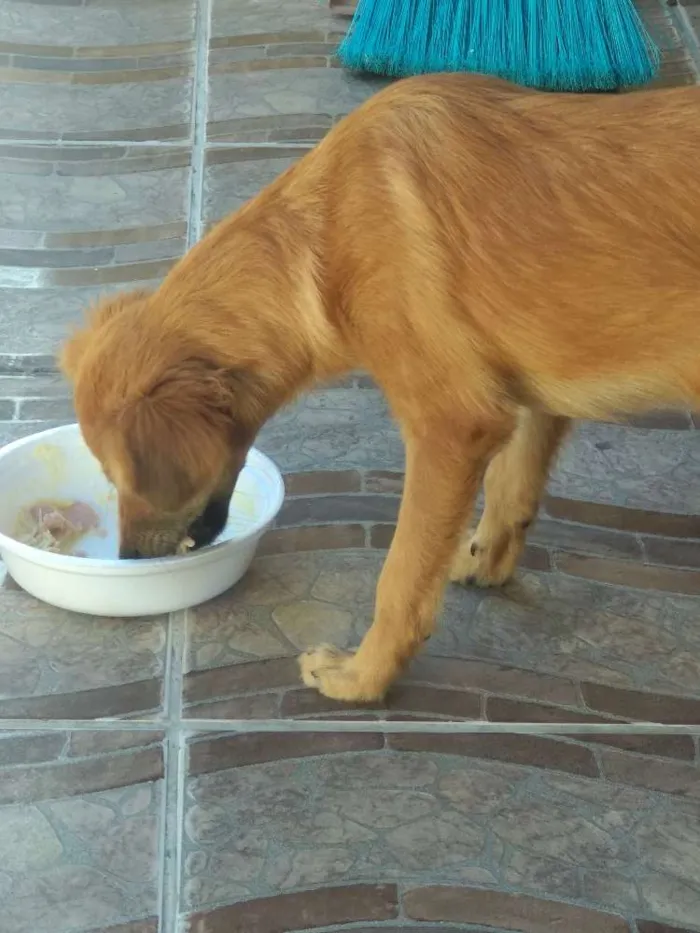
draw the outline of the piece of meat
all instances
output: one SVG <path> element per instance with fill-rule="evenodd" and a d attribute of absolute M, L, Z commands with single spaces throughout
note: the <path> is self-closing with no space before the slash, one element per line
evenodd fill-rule
<path fill-rule="evenodd" d="M 98 528 L 99 524 L 99 516 L 91 506 L 79 501 L 63 502 L 44 500 L 23 508 L 18 515 L 15 528 L 15 537 L 21 542 L 45 551 L 71 555 L 76 544 L 85 534 Z"/>

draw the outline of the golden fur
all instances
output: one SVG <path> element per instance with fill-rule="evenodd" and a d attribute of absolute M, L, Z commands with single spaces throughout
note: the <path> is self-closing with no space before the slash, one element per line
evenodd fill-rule
<path fill-rule="evenodd" d="M 572 418 L 606 419 L 628 412 L 700 402 L 700 88 L 616 95 L 584 96 L 529 93 L 486 78 L 445 75 L 408 79 L 376 95 L 337 126 L 313 151 L 210 233 L 177 264 L 156 292 L 107 299 L 63 351 L 63 368 L 74 382 L 77 412 L 88 443 L 118 487 L 123 553 L 145 556 L 171 552 L 190 529 L 206 544 L 251 442 L 264 421 L 301 390 L 353 368 L 368 370 L 385 392 L 406 441 L 406 479 L 397 530 L 378 585 L 374 623 L 354 655 L 323 646 L 301 656 L 302 679 L 331 697 L 355 702 L 379 698 L 432 631 L 446 578 L 488 585 L 506 581 L 517 562 L 554 456 Z M 475 534 L 463 536 L 478 486 L 485 474 L 486 508 Z"/>

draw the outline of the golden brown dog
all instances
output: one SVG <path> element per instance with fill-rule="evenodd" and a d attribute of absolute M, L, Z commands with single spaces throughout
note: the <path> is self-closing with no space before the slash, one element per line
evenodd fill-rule
<path fill-rule="evenodd" d="M 105 301 L 64 350 L 63 367 L 75 385 L 76 408 L 86 440 L 119 490 L 122 554 L 141 557 L 172 553 L 185 534 L 205 545 L 222 529 L 228 501 L 248 448 L 264 421 L 301 390 L 353 368 L 367 369 L 385 392 L 406 440 L 406 481 L 397 530 L 378 585 L 374 623 L 354 655 L 321 646 L 301 656 L 303 681 L 331 697 L 355 702 L 379 698 L 432 631 L 446 578 L 498 585 L 512 574 L 545 483 L 548 468 L 572 418 L 608 419 L 617 413 L 700 402 L 700 88 L 582 97 L 525 93 L 500 82 L 465 76 L 433 76 L 403 81 L 378 94 L 338 125 L 312 152 L 204 238 L 172 271 L 154 294 L 134 293 Z M 462 537 L 484 473 L 487 507 L 474 535 Z"/>

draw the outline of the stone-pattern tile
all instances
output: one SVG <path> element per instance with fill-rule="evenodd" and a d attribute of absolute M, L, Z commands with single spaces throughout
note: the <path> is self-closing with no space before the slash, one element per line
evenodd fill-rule
<path fill-rule="evenodd" d="M 555 574 L 525 573 L 504 593 L 466 595 L 456 589 L 449 589 L 445 606 L 444 649 L 498 661 L 573 677 L 580 677 L 619 686 L 639 686 L 666 692 L 698 695 L 698 666 L 700 658 L 697 628 L 692 621 L 699 609 L 696 599 L 617 588 Z"/>
<path fill-rule="evenodd" d="M 700 511 L 700 495 L 694 487 L 692 480 L 700 467 L 700 433 L 677 432 L 633 429 L 623 426 L 586 424 L 579 427 L 563 451 L 549 485 L 549 491 L 554 495 L 612 503 L 630 507 L 696 514 Z"/>
<path fill-rule="evenodd" d="M 269 142 L 318 141 L 338 117 L 347 113 L 388 82 L 381 79 L 348 74 L 335 67 L 334 52 L 342 33 L 327 7 L 312 0 L 290 0 L 281 8 L 269 0 L 214 0 L 209 61 L 208 139 L 242 142 Z"/>
<path fill-rule="evenodd" d="M 208 117 L 210 126 L 216 131 L 216 123 L 241 118 L 286 118 L 298 114 L 326 114 L 333 118 L 347 114 L 383 86 L 382 81 L 350 75 L 339 69 L 329 67 L 325 60 L 322 64 L 313 63 L 308 67 L 302 67 L 293 59 L 289 62 L 272 58 L 266 68 L 215 73 L 211 74 Z"/>
<path fill-rule="evenodd" d="M 191 744 L 184 819 L 182 910 L 195 912 L 188 928 L 193 931 L 247 930 L 251 933 L 313 929 L 350 922 L 388 925 L 399 915 L 415 921 L 461 923 L 538 933 L 554 928 L 543 921 L 566 915 L 576 931 L 628 933 L 630 919 L 641 916 L 651 921 L 695 925 L 700 917 L 696 852 L 700 851 L 700 802 L 582 777 L 474 757 L 377 748 L 373 736 L 319 734 L 296 737 L 306 742 L 297 754 L 279 743 L 285 734 L 200 739 Z M 394 884 L 400 884 L 403 897 L 398 899 Z"/>
<path fill-rule="evenodd" d="M 4 445 L 16 440 L 37 432 L 59 426 L 75 419 L 71 418 L 69 419 L 52 419 L 48 421 L 22 421 L 18 420 L 12 421 L 0 421 L 0 445 Z"/>
<path fill-rule="evenodd" d="M 195 4 L 192 0 L 149 0 L 148 5 L 136 0 L 90 0 L 73 3 L 65 1 L 28 3 L 17 0 L 5 0 L 0 6 L 0 32 L 4 42 L 14 45 L 43 46 L 45 54 L 56 54 L 55 46 L 76 48 L 84 52 L 89 46 L 97 58 L 96 49 L 108 48 L 113 56 L 116 47 L 191 41 L 193 37 Z"/>
<path fill-rule="evenodd" d="M 5 2 L 0 7 L 0 27 L 4 65 L 0 87 L 0 136 L 21 139 L 156 139 L 183 138 L 188 137 L 193 86 L 195 6 L 193 0 L 161 0 L 154 4 L 141 4 L 133 0 L 106 0 L 81 6 Z"/>
<path fill-rule="evenodd" d="M 662 56 L 660 72 L 652 86 L 664 87 L 696 84 L 698 76 L 697 66 L 687 48 L 678 30 L 671 6 L 657 0 L 637 0 L 637 5 L 650 35 L 661 51 Z"/>
<path fill-rule="evenodd" d="M 374 469 L 403 469 L 404 456 L 402 443 L 398 429 L 390 416 L 387 404 L 377 390 L 329 389 L 318 391 L 283 410 L 264 428 L 258 439 L 258 446 L 276 461 L 284 471 L 367 468 Z"/>
<path fill-rule="evenodd" d="M 671 569 L 657 566 L 653 567 L 636 566 L 628 561 L 604 560 L 594 556 L 575 554 L 562 554 L 556 558 L 556 567 L 565 573 L 607 584 L 630 586 L 644 590 L 653 590 L 673 592 L 696 596 L 700 595 L 700 575 L 695 571 L 687 569 Z"/>
<path fill-rule="evenodd" d="M 157 283 L 184 250 L 190 192 L 190 147 L 196 0 L 157 0 L 146 5 L 135 0 L 88 0 L 84 3 L 27 3 L 8 0 L 0 5 L 0 139 L 0 186 L 4 192 L 0 208 L 0 335 L 3 369 L 18 362 L 30 370 L 39 364 L 53 366 L 52 356 L 70 326 L 78 320 L 87 301 L 110 289 Z"/>
<path fill-rule="evenodd" d="M 583 500 L 567 499 L 546 494 L 543 501 L 544 513 L 550 517 L 564 521 L 590 525 L 644 535 L 663 536 L 669 538 L 692 539 L 700 536 L 700 520 L 697 515 L 630 508 L 621 506 Z"/>
<path fill-rule="evenodd" d="M 18 589 L 6 579 L 0 589 L 0 719 L 86 719 L 125 715 L 141 712 L 157 713 L 161 707 L 162 679 L 164 671 L 167 621 L 165 617 L 128 620 L 90 617 L 48 607 Z"/>
<path fill-rule="evenodd" d="M 402 686 L 390 694 L 379 715 L 416 714 L 430 717 L 472 719 L 487 715 L 489 719 L 595 722 L 597 717 L 691 723 L 700 721 L 700 642 L 697 635 L 698 600 L 689 597 L 616 588 L 559 574 L 526 571 L 504 592 L 480 592 L 448 587 L 442 617 L 422 659 L 408 673 L 403 683 L 422 682 L 427 688 L 414 692 Z M 185 695 L 199 716 L 260 718 L 274 715 L 313 716 L 345 709 L 299 687 L 293 656 L 311 644 L 328 641 L 343 647 L 357 645 L 372 616 L 375 588 L 384 555 L 370 550 L 343 550 L 291 553 L 259 558 L 247 576 L 233 591 L 189 612 Z M 520 698 L 515 708 L 496 703 L 495 696 Z M 545 707 L 522 706 L 524 700 L 544 701 Z"/>
<path fill-rule="evenodd" d="M 0 184 L 4 193 L 0 206 L 0 293 L 3 298 L 0 332 L 3 354 L 52 354 L 90 302 L 108 290 L 149 285 L 164 274 L 185 249 L 190 165 L 190 151 L 179 146 L 166 149 L 144 146 L 38 147 L 0 144 Z"/>
<path fill-rule="evenodd" d="M 302 156 L 307 149 L 288 147 L 252 147 L 209 151 L 204 186 L 204 202 L 203 207 L 204 223 L 208 225 L 219 220 L 241 206 Z"/>
<path fill-rule="evenodd" d="M 696 514 L 700 511 L 700 498 L 693 479 L 700 468 L 700 432 L 629 428 L 618 424 L 580 424 L 571 440 L 566 444 L 552 473 L 548 488 L 551 495 L 647 510 Z M 360 468 L 369 469 L 402 470 L 404 455 L 399 432 L 380 393 L 374 389 L 331 388 L 319 390 L 279 413 L 260 435 L 259 445 L 287 471 Z M 230 197 L 236 197 L 236 175 L 234 171 Z"/>
<path fill-rule="evenodd" d="M 342 32 L 342 27 L 334 20 L 326 3 L 319 3 L 314 0 L 290 0 L 281 7 L 273 0 L 214 0 L 213 4 L 211 28 L 212 40 L 218 46 L 223 45 L 227 39 L 233 42 L 246 38 L 264 43 L 266 38 L 273 37 L 280 42 L 284 42 L 286 36 L 317 32 L 325 34 Z"/>
<path fill-rule="evenodd" d="M 696 517 L 670 513 L 658 513 L 548 496 L 545 500 L 541 516 L 530 531 L 523 564 L 531 569 L 548 569 L 561 563 L 561 552 L 574 552 L 579 556 L 603 557 L 612 566 L 626 568 L 618 582 L 642 586 L 645 575 L 650 581 L 646 587 L 675 591 L 681 576 L 662 568 L 699 568 L 700 558 L 697 536 L 700 531 L 700 523 Z M 388 548 L 394 533 L 403 485 L 403 474 L 396 471 L 341 471 L 298 472 L 285 475 L 288 497 L 276 519 L 277 530 L 268 540 L 266 547 L 274 540 L 279 542 L 287 534 L 311 533 L 308 526 L 363 522 L 368 526 L 373 547 Z M 697 592 L 698 580 L 696 574 L 686 574 L 687 589 L 681 587 L 677 592 Z M 357 477 L 358 487 L 343 486 L 345 476 Z M 535 554 L 540 554 L 542 567 L 532 562 Z M 586 564 L 586 575 L 591 576 L 590 564 Z M 545 517 L 555 511 L 556 520 Z"/>
<path fill-rule="evenodd" d="M 135 72 L 132 81 L 119 84 L 101 84 L 96 86 L 57 84 L 0 84 L 0 136 L 19 139 L 64 140 L 113 139 L 120 140 L 158 140 L 164 138 L 187 138 L 190 115 L 191 80 L 183 78 L 139 83 Z"/>
<path fill-rule="evenodd" d="M 0 287 L 0 298 L 3 310 L 0 320 L 0 338 L 3 351 L 0 355 L 0 365 L 4 372 L 39 370 L 42 375 L 56 370 L 56 352 L 72 327 L 80 322 L 86 310 L 99 298 L 111 292 L 132 288 L 151 288 L 159 284 L 148 275 L 162 276 L 167 269 L 164 263 L 151 264 L 147 262 L 139 265 L 135 271 L 146 278 L 99 285 L 46 288 L 22 287 Z M 105 278 L 106 269 L 95 268 L 92 273 L 98 280 Z M 174 241 L 162 241 L 170 248 Z M 123 266 L 119 271 L 120 278 L 125 273 Z M 125 270 L 129 276 L 133 273 L 133 268 Z"/>
<path fill-rule="evenodd" d="M 0 734 L 0 886 L 3 908 L 2 928 L 18 933 L 104 933 L 124 925 L 125 933 L 157 933 L 160 819 L 162 788 L 162 757 L 158 736 L 141 733 L 73 733 Z M 105 736 L 118 751 L 114 751 L 104 741 Z"/>
<path fill-rule="evenodd" d="M 55 251 L 116 248 L 146 241 L 153 235 L 181 236 L 183 231 L 175 224 L 182 224 L 186 216 L 186 194 L 190 157 L 188 149 L 178 146 L 164 149 L 152 146 L 44 147 L 39 151 L 27 145 L 0 145 L 0 174 L 4 193 L 0 206 L 1 247 L 18 246 Z"/>

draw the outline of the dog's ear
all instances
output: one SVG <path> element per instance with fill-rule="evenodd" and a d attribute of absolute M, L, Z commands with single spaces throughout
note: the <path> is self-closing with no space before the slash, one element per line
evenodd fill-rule
<path fill-rule="evenodd" d="M 144 304 L 150 293 L 144 290 L 136 290 L 131 292 L 116 295 L 102 301 L 88 311 L 86 326 L 80 329 L 76 329 L 66 341 L 59 352 L 58 359 L 60 369 L 70 381 L 75 381 L 82 360 L 87 348 L 99 339 L 99 331 L 108 322 L 126 309 L 132 307 L 136 303 Z"/>
<path fill-rule="evenodd" d="M 249 387 L 245 374 L 220 368 L 207 360 L 194 358 L 183 361 L 165 372 L 153 386 L 121 412 L 117 424 L 127 462 L 128 478 L 131 491 L 158 509 L 176 511 L 216 481 L 237 450 L 252 442 L 251 432 L 239 416 L 239 409 L 247 404 L 242 396 Z"/>
<path fill-rule="evenodd" d="M 69 381 L 74 382 L 82 359 L 89 340 L 89 332 L 85 329 L 81 330 L 76 330 L 67 340 L 59 351 L 58 361 L 60 369 Z"/>

